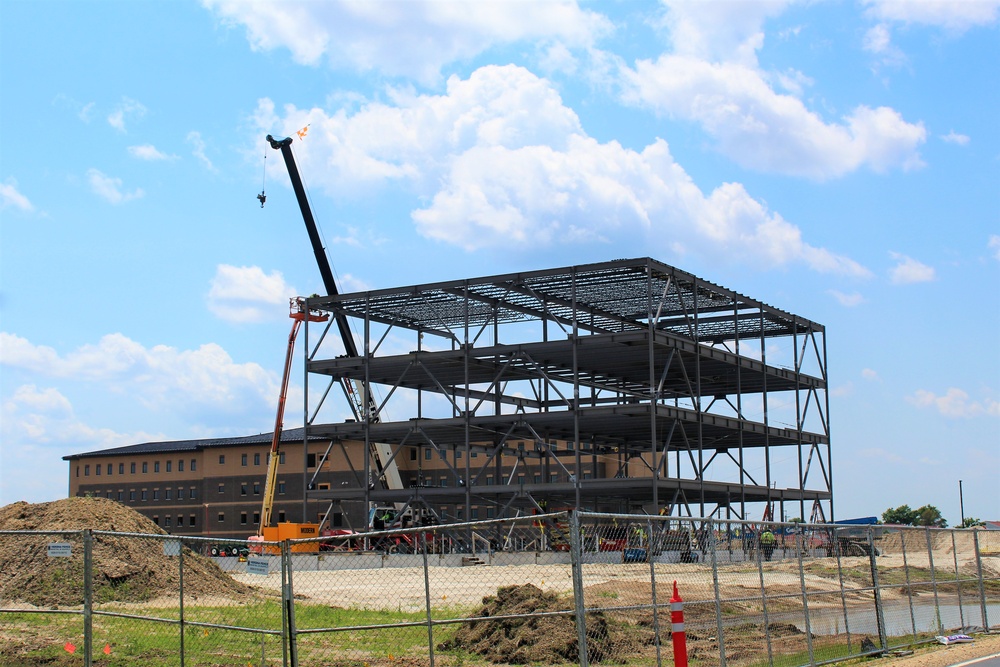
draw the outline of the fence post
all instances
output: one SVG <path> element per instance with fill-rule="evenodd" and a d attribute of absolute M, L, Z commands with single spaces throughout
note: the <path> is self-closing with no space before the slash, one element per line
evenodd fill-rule
<path fill-rule="evenodd" d="M 719 583 L 715 533 L 713 521 L 711 519 L 707 522 L 708 538 L 708 546 L 710 553 L 713 585 L 715 601 L 715 608 L 720 659 L 720 667 L 726 667 L 724 632 L 721 603 L 721 595 Z M 701 529 L 707 529 L 704 522 Z"/>
<path fill-rule="evenodd" d="M 981 558 L 981 553 L 979 543 L 979 531 L 972 530 L 973 534 L 975 555 L 977 568 L 978 588 L 980 601 L 983 629 L 986 633 L 990 631 L 990 624 L 988 620 L 987 609 Z"/>
<path fill-rule="evenodd" d="M 589 667 L 589 653 L 586 629 L 584 591 L 582 571 L 582 554 L 580 521 L 578 511 L 571 511 L 569 514 L 570 534 L 571 562 L 578 646 L 580 667 Z"/>
<path fill-rule="evenodd" d="M 901 530 L 901 550 L 903 557 L 903 563 L 905 575 L 908 604 L 911 619 L 912 637 L 914 644 L 917 640 L 917 627 L 915 618 L 915 614 L 913 602 L 913 592 L 910 575 L 910 569 L 906 549 L 906 539 L 908 534 L 906 530 Z"/>
<path fill-rule="evenodd" d="M 760 550 L 758 544 L 758 548 L 753 549 L 757 565 L 761 594 L 765 639 L 768 656 L 768 665 L 774 665 L 772 643 L 771 638 L 766 589 Z M 750 544 L 753 545 L 754 541 L 758 539 L 758 534 L 753 531 L 752 524 L 742 524 L 742 531 L 750 531 Z M 796 541 L 796 548 L 799 549 L 801 545 Z"/>
<path fill-rule="evenodd" d="M 656 656 L 656 663 L 657 667 L 662 666 L 661 645 L 661 637 L 658 613 L 658 600 L 656 584 L 654 550 L 654 535 L 652 519 L 647 519 L 648 534 L 647 549 L 647 558 L 650 569 L 651 593 L 654 635 L 654 641 Z"/>
<path fill-rule="evenodd" d="M 434 667 L 435 661 L 433 631 L 433 623 L 430 596 L 429 571 L 428 557 L 426 537 L 426 531 L 421 531 L 421 537 L 423 564 L 426 615 L 428 638 L 428 646 L 430 667 Z"/>
<path fill-rule="evenodd" d="M 84 601 L 83 610 L 84 632 L 84 667 L 91 667 L 92 663 L 93 641 L 92 615 L 93 591 L 93 583 L 92 550 L 93 542 L 91 529 L 85 529 L 83 533 L 84 561 Z"/>
<path fill-rule="evenodd" d="M 288 654 L 291 667 L 298 667 L 297 650 L 297 639 L 295 621 L 294 592 L 293 588 L 292 565 L 289 543 L 287 539 L 281 542 L 281 556 L 282 570 L 284 579 L 282 589 L 284 611 L 283 618 L 283 625 L 288 637 Z"/>
<path fill-rule="evenodd" d="M 933 550 L 930 526 L 925 529 L 928 560 L 932 587 L 934 598 L 935 615 L 938 623 L 938 632 L 944 635 L 944 629 L 943 622 L 941 618 L 939 597 L 936 577 L 936 573 L 933 555 Z"/>
<path fill-rule="evenodd" d="M 951 535 L 953 560 L 957 590 L 960 625 L 960 631 L 965 633 L 966 627 L 966 623 L 964 619 L 964 608 L 962 592 L 962 580 L 957 555 L 956 530 L 950 530 Z"/>
<path fill-rule="evenodd" d="M 179 612 L 180 648 L 179 655 L 180 667 L 184 667 L 185 663 L 185 641 L 184 598 L 184 582 L 183 578 L 184 564 L 184 544 L 182 540 L 178 539 L 178 556 L 179 572 L 178 570 L 179 580 L 178 586 L 179 594 Z"/>
<path fill-rule="evenodd" d="M 804 624 L 810 665 L 816 665 L 813 645 L 808 602 L 808 590 L 806 584 L 804 569 L 804 563 L 805 547 L 803 538 L 803 543 L 801 547 L 796 549 L 800 579 L 800 584 L 802 596 L 804 616 Z"/>
<path fill-rule="evenodd" d="M 880 587 L 873 535 L 873 528 L 867 529 L 867 541 L 869 556 L 869 563 L 872 576 L 873 588 L 873 592 L 880 645 L 882 651 L 888 650 L 887 636 L 885 628 L 884 612 Z"/>

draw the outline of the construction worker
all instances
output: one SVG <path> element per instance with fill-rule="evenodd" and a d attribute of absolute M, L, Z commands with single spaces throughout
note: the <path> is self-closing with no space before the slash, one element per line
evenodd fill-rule
<path fill-rule="evenodd" d="M 762 554 L 767 561 L 770 561 L 776 545 L 776 537 L 769 529 L 765 529 L 760 536 L 760 543 Z"/>

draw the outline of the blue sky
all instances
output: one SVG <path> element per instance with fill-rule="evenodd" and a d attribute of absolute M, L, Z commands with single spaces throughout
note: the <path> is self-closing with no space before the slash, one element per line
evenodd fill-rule
<path fill-rule="evenodd" d="M 323 290 L 279 153 L 265 149 L 264 137 L 310 128 L 295 152 L 342 289 L 350 291 L 648 255 L 827 326 L 836 511 L 839 518 L 879 514 L 890 506 L 935 504 L 953 526 L 960 521 L 958 480 L 963 480 L 966 516 L 1000 520 L 1000 278 L 1000 1 L 886 0 L 791 2 L 259 2 L 3 2 L 0 6 L 0 116 L 5 134 L 0 153 L 0 402 L 0 503 L 53 500 L 67 494 L 66 454 L 153 440 L 243 435 L 271 430 L 288 325 L 287 298 Z M 295 372 L 286 426 L 301 425 L 301 371 Z M 263 185 L 269 198 L 262 209 L 255 198 Z"/>

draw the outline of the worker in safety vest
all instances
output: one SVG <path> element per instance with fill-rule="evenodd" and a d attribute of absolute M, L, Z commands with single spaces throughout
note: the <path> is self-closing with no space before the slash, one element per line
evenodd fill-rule
<path fill-rule="evenodd" d="M 770 561 L 776 545 L 776 537 L 769 529 L 765 529 L 760 536 L 760 543 L 762 554 L 767 561 Z"/>

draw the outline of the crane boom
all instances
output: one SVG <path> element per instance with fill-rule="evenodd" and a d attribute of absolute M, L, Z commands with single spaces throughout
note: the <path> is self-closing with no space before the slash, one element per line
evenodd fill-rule
<path fill-rule="evenodd" d="M 291 149 L 292 137 L 277 139 L 270 135 L 265 138 L 272 148 L 280 151 L 284 160 L 327 294 L 338 295 L 339 291 L 309 203 L 308 198 Z M 358 422 L 366 420 L 370 423 L 378 423 L 380 419 L 376 402 L 365 382 L 341 379 L 341 385 Z M 370 445 L 372 457 L 378 469 L 378 477 L 387 488 L 400 489 L 402 484 L 397 467 L 391 456 L 389 446 L 374 442 Z M 346 316 L 341 312 L 336 312 L 335 318 L 347 357 L 360 357 Z"/>

